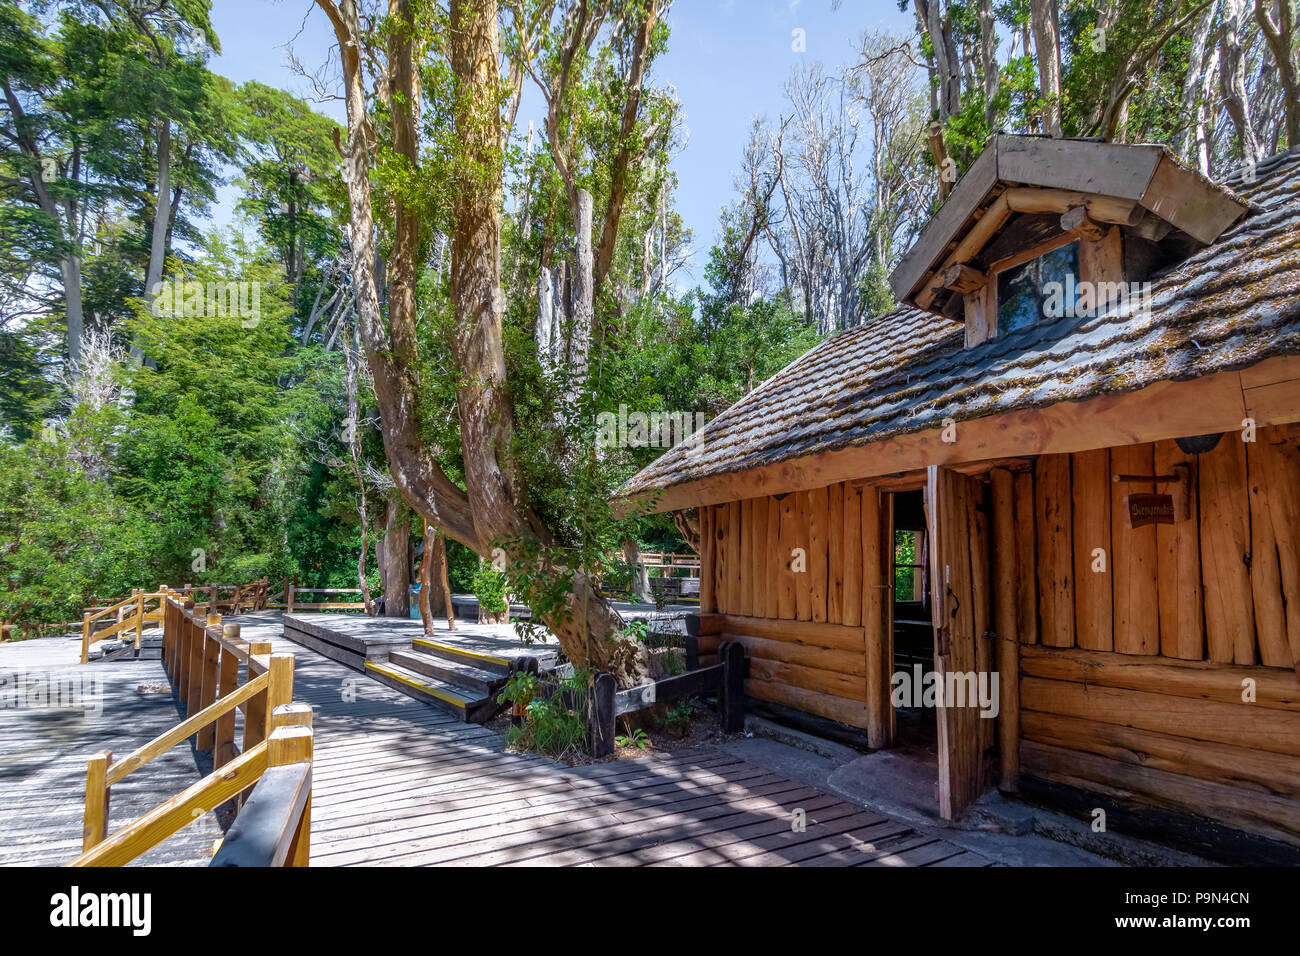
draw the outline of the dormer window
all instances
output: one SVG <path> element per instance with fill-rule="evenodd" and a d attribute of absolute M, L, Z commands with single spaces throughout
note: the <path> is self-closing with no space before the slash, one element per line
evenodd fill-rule
<path fill-rule="evenodd" d="M 1247 206 L 1230 191 L 1204 180 L 1160 147 L 998 134 L 962 177 L 889 278 L 898 301 L 964 326 L 967 347 L 1062 316 L 1087 317 L 1117 301 L 1124 305 L 1125 291 L 1140 287 L 1157 271 L 1180 261 L 1211 242 L 1247 212 Z M 1139 309 L 1127 308 L 1120 315 L 1139 315 Z"/>
<path fill-rule="evenodd" d="M 1074 296 L 1080 265 L 1080 243 L 1075 239 L 1025 262 L 995 271 L 996 281 L 996 329 L 999 335 L 1030 327 L 1050 316 L 1065 314 L 1057 308 L 1063 294 Z"/>

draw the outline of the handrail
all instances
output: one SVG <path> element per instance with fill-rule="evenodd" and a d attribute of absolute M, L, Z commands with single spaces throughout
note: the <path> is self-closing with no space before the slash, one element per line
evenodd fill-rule
<path fill-rule="evenodd" d="M 292 654 L 273 654 L 270 642 L 239 640 L 239 624 L 222 624 L 219 615 L 198 616 L 193 600 L 182 604 L 165 593 L 162 601 L 163 665 L 186 715 L 182 722 L 115 763 L 109 750 L 97 753 L 88 760 L 82 855 L 69 865 L 120 865 L 140 855 L 203 813 L 243 793 L 258 782 L 267 767 L 311 760 L 310 734 L 311 707 L 292 702 L 294 659 Z M 107 830 L 111 788 L 176 745 L 193 737 L 197 749 L 213 751 L 213 773 L 109 837 Z M 235 715 L 239 708 L 245 713 L 242 753 L 235 749 Z M 309 830 L 309 804 L 296 825 Z M 306 860 L 305 838 L 302 849 L 291 855 L 293 861 Z M 239 685 L 240 664 L 247 664 L 247 680 Z M 302 741 L 304 728 L 308 739 L 305 750 Z"/>
<path fill-rule="evenodd" d="M 265 690 L 269 682 L 269 674 L 262 674 L 215 703 L 189 718 L 115 763 L 107 771 L 105 783 L 108 787 L 119 782 L 129 774 L 139 769 L 177 744 L 191 737 L 200 729 L 215 721 L 219 717 L 235 709 L 256 694 Z"/>
<path fill-rule="evenodd" d="M 156 592 L 134 591 L 130 597 L 108 607 L 83 611 L 81 663 L 88 663 L 90 647 L 128 630 L 135 630 L 135 647 L 139 649 L 145 624 L 162 622 L 165 611 L 164 602 L 168 597 L 185 595 L 197 590 L 207 590 L 211 599 L 196 607 L 218 611 L 227 606 L 234 615 L 246 610 L 263 610 L 266 605 L 267 578 L 263 577 L 246 585 L 216 585 L 203 589 L 193 589 L 187 585 L 181 590 L 163 586 Z M 108 627 L 96 631 L 91 626 L 115 611 L 120 619 Z M 217 591 L 235 588 L 232 598 L 220 598 Z M 125 617 L 120 613 L 134 604 L 133 614 Z M 158 604 L 152 608 L 148 606 L 155 600 Z"/>

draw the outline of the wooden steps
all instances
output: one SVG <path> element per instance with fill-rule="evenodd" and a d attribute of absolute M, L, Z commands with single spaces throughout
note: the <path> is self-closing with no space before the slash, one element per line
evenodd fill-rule
<path fill-rule="evenodd" d="M 386 661 L 367 660 L 365 664 L 366 673 L 377 680 L 408 695 L 448 710 L 466 722 L 483 724 L 501 709 L 495 698 L 507 679 L 511 659 L 463 649 L 422 638 L 413 640 L 411 649 L 391 648 Z"/>

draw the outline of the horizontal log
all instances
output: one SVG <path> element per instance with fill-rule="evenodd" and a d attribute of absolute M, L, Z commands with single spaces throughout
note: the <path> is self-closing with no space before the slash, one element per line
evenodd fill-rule
<path fill-rule="evenodd" d="M 740 642 L 751 657 L 805 666 L 864 678 L 866 674 L 866 658 L 864 649 L 852 650 L 842 650 L 728 632 L 721 639 Z M 701 638 L 701 650 L 705 650 L 705 638 Z"/>
<path fill-rule="evenodd" d="M 1257 706 L 1300 713 L 1300 683 L 1293 672 L 1276 668 L 1217 664 L 1201 661 L 1184 661 L 1075 649 L 1055 649 L 1035 645 L 1022 648 L 1020 666 L 1021 675 L 1151 692 L 1228 703 L 1241 703 L 1245 679 L 1253 680 Z"/>
<path fill-rule="evenodd" d="M 814 646 L 859 651 L 865 649 L 865 628 L 822 622 L 760 618 L 731 615 L 726 615 L 724 630 L 728 633 L 741 634 Z"/>
<path fill-rule="evenodd" d="M 806 689 L 750 678 L 745 681 L 745 693 L 755 699 L 806 712 L 858 728 L 867 728 L 867 708 L 864 703 Z"/>
<path fill-rule="evenodd" d="M 616 693 L 614 699 L 614 712 L 616 716 L 654 706 L 658 703 L 673 701 L 697 695 L 717 693 L 722 677 L 722 666 L 718 664 L 654 682 L 650 684 L 633 687 Z"/>
<path fill-rule="evenodd" d="M 1126 226 L 1134 225 L 1144 217 L 1146 211 L 1134 201 L 1096 194 L 1071 192 L 1067 190 L 1027 187 L 1013 187 L 1004 192 L 1009 208 L 1014 212 L 1032 214 L 1064 214 L 1074 207 L 1084 207 L 1089 218 L 1097 222 L 1110 223 Z"/>
<path fill-rule="evenodd" d="M 750 674 L 752 678 L 791 686 L 856 701 L 866 701 L 866 681 L 861 678 L 821 669 L 754 657 L 751 661 Z"/>
<path fill-rule="evenodd" d="M 1144 766 L 1249 789 L 1277 796 L 1300 797 L 1300 758 L 1078 718 L 1029 711 L 1022 718 L 1022 734 L 1025 739 L 1097 755 L 1139 766 Z"/>
<path fill-rule="evenodd" d="M 1267 796 L 1252 790 L 1213 782 L 1031 741 L 1023 741 L 1021 749 L 1022 772 L 1123 800 L 1134 800 L 1214 820 L 1300 846 L 1300 803 L 1292 799 Z"/>
<path fill-rule="evenodd" d="M 723 631 L 725 619 L 723 615 L 714 613 L 687 614 L 684 619 L 687 634 L 692 636 L 717 635 Z"/>
<path fill-rule="evenodd" d="M 1300 714 L 1261 707 L 1256 704 L 1239 703 L 1233 704 L 1093 685 L 1026 677 L 1021 680 L 1022 709 L 1052 713 L 1129 726 L 1179 736 L 1292 755 L 1300 755 Z"/>

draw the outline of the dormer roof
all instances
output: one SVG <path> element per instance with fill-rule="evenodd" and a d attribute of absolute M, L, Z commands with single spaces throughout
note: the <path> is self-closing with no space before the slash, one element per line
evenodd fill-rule
<path fill-rule="evenodd" d="M 1055 217 L 1082 206 L 1091 220 L 1118 225 L 1144 236 L 1164 238 L 1174 230 L 1187 238 L 1189 252 L 1212 243 L 1247 212 L 1249 205 L 1225 186 L 1212 183 L 1174 158 L 1162 145 L 1132 145 L 1083 140 L 999 134 L 992 137 L 989 145 L 960 180 L 890 276 L 891 290 L 900 302 L 942 315 L 950 294 L 942 277 L 947 270 L 996 255 L 990 250 L 1019 220 L 1027 231 L 1057 228 Z"/>

